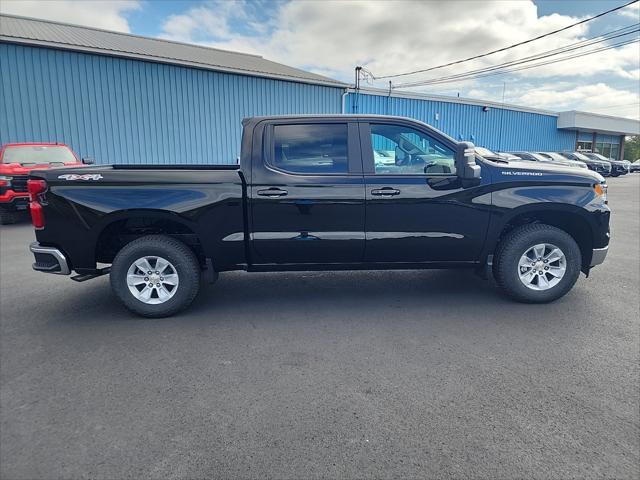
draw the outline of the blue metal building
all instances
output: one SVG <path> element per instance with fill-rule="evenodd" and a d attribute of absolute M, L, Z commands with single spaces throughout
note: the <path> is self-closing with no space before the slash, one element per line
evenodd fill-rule
<path fill-rule="evenodd" d="M 348 105 L 352 111 L 416 118 L 445 132 L 455 139 L 469 141 L 477 145 L 498 151 L 521 150 L 547 151 L 574 150 L 576 139 L 575 132 L 557 129 L 557 114 L 529 109 L 501 108 L 492 103 L 480 103 L 465 99 L 455 102 L 451 99 L 416 95 L 410 97 L 387 96 L 359 92 L 349 94 Z"/>
<path fill-rule="evenodd" d="M 622 155 L 621 140 L 625 134 L 640 134 L 640 122 L 577 112 L 552 112 L 474 100 L 371 90 L 354 91 L 339 81 L 267 60 L 257 56 L 52 22 L 0 15 L 0 143 L 38 141 L 67 143 L 83 157 L 92 157 L 99 163 L 143 163 L 226 164 L 235 162 L 240 150 L 241 119 L 248 116 L 281 114 L 364 113 L 399 115 L 419 119 L 444 131 L 453 137 L 499 151 L 518 150 L 597 150 L 615 157 Z"/>

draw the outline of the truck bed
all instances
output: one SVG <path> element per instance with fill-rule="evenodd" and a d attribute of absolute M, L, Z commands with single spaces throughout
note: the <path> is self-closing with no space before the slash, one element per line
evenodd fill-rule
<path fill-rule="evenodd" d="M 136 231 L 152 232 L 170 225 L 172 231 L 182 234 L 188 233 L 208 240 L 200 245 L 202 254 L 208 258 L 217 258 L 220 264 L 215 266 L 220 270 L 244 263 L 244 179 L 238 165 L 105 165 L 33 171 L 29 178 L 47 180 L 47 191 L 43 205 L 46 228 L 35 232 L 40 244 L 61 247 L 71 259 L 75 270 L 95 268 L 96 255 L 113 229 L 120 228 L 132 234 Z M 102 256 L 97 261 L 104 262 L 111 258 Z M 231 242 L 227 238 L 238 239 Z"/>

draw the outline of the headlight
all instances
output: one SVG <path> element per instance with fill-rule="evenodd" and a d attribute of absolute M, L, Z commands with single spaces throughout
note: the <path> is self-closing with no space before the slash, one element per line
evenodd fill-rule
<path fill-rule="evenodd" d="M 594 189 L 596 196 L 600 197 L 606 204 L 607 202 L 607 185 L 604 183 L 600 183 L 602 184 L 598 184 L 594 185 Z"/>
<path fill-rule="evenodd" d="M 0 187 L 7 187 L 11 186 L 11 183 L 12 177 L 6 176 L 0 176 Z"/>

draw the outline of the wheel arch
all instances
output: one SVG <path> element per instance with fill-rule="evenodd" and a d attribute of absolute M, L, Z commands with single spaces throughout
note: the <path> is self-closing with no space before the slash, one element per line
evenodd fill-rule
<path fill-rule="evenodd" d="M 147 209 L 143 210 L 126 210 L 107 215 L 94 228 L 94 253 L 96 261 L 102 263 L 111 263 L 116 254 L 124 245 L 142 236 L 163 234 L 175 238 L 183 242 L 193 251 L 200 262 L 204 264 L 206 256 L 201 240 L 201 236 L 197 224 L 173 212 Z"/>
<path fill-rule="evenodd" d="M 523 225 L 535 223 L 546 224 L 561 229 L 570 235 L 576 242 L 581 251 L 583 271 L 588 272 L 592 256 L 594 233 L 593 228 L 584 209 L 574 205 L 560 204 L 537 204 L 523 206 L 515 209 L 504 216 L 492 228 L 493 234 L 488 243 L 487 254 L 493 254 L 502 240 L 510 231 Z"/>

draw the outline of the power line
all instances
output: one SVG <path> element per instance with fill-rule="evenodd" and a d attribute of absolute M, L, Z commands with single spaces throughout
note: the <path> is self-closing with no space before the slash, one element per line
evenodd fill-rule
<path fill-rule="evenodd" d="M 628 29 L 640 26 L 640 22 L 612 31 L 600 36 L 588 39 L 551 50 L 508 62 L 492 66 L 443 77 L 438 77 L 434 79 L 406 83 L 398 85 L 397 87 L 417 86 L 427 82 L 430 82 L 435 80 L 461 78 L 476 74 L 502 69 L 506 67 L 513 66 L 558 55 L 562 53 L 566 53 L 627 35 L 639 32 L 640 29 L 632 30 Z M 623 33 L 619 33 L 624 30 L 630 30 Z M 616 36 L 612 34 L 618 33 Z"/>
<path fill-rule="evenodd" d="M 442 84 L 487 77 L 506 74 L 538 67 L 558 63 L 572 59 L 590 55 L 599 52 L 617 48 L 630 44 L 639 42 L 639 40 L 629 40 L 620 43 L 573 55 L 564 57 L 557 59 L 512 69 L 506 69 L 502 71 L 492 72 L 484 74 L 472 75 L 463 78 L 445 79 L 438 79 L 410 84 L 401 84 L 394 87 L 396 88 L 404 88 L 428 85 Z"/>
<path fill-rule="evenodd" d="M 396 85 L 394 88 L 406 88 L 427 85 L 432 85 L 481 78 L 498 75 L 506 74 L 561 62 L 620 47 L 630 44 L 639 42 L 638 38 L 632 40 L 628 40 L 614 44 L 600 47 L 595 49 L 573 55 L 569 55 L 552 60 L 510 69 L 502 67 L 469 72 L 466 74 L 453 75 L 448 77 L 443 77 L 422 81 Z M 556 55 L 556 54 L 536 58 L 536 60 L 545 58 Z"/>
<path fill-rule="evenodd" d="M 428 68 L 393 75 L 377 76 L 370 74 L 373 78 L 378 80 L 385 79 L 394 78 L 411 75 L 418 73 L 422 73 L 462 63 L 477 59 L 508 50 L 561 32 L 596 19 L 621 9 L 638 2 L 639 0 L 633 0 L 625 4 L 606 11 L 575 23 L 521 42 L 498 49 L 482 54 L 470 57 L 460 60 Z"/>

